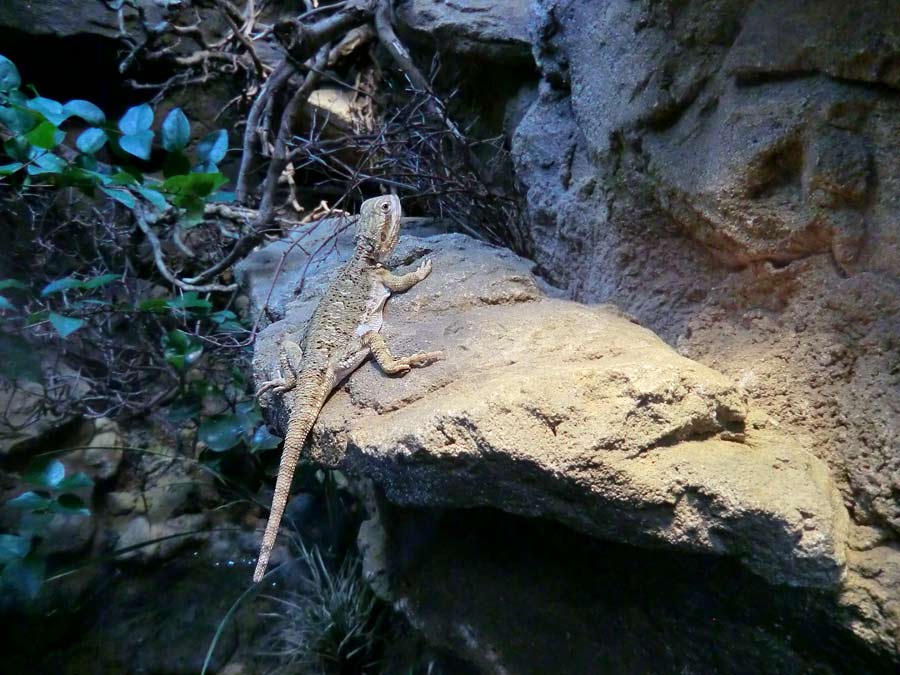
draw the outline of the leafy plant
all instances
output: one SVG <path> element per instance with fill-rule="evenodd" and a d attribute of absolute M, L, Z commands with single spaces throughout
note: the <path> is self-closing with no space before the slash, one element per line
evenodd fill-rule
<path fill-rule="evenodd" d="M 201 221 L 207 200 L 228 201 L 233 197 L 218 190 L 228 180 L 217 168 L 228 152 L 228 136 L 225 130 L 215 130 L 196 143 L 194 169 L 186 152 L 191 133 L 190 122 L 180 108 L 172 109 L 158 127 L 160 146 L 155 146 L 155 112 L 148 103 L 131 107 L 114 123 L 108 121 L 103 111 L 91 102 L 78 99 L 63 103 L 39 95 L 31 96 L 21 89 L 21 78 L 14 64 L 0 54 L 0 130 L 5 130 L 2 155 L 8 160 L 0 165 L 0 177 L 17 177 L 23 186 L 30 185 L 37 177 L 56 186 L 75 186 L 91 196 L 98 190 L 129 209 L 146 206 L 158 212 L 176 209 L 185 225 L 194 225 Z M 167 154 L 163 164 L 164 181 L 155 178 L 133 161 L 149 162 L 156 148 Z M 106 156 L 101 160 L 99 154 L 106 149 Z M 64 330 L 77 330 L 67 325 Z"/>
<path fill-rule="evenodd" d="M 56 514 L 79 516 L 89 516 L 90 511 L 85 501 L 77 492 L 91 488 L 94 482 L 84 473 L 67 474 L 65 465 L 56 458 L 38 458 L 32 462 L 22 476 L 22 483 L 32 488 L 5 503 L 5 507 L 18 515 L 18 534 L 0 534 L 0 588 L 10 592 L 15 598 L 34 600 L 40 589 L 46 565 L 44 560 L 32 547 L 33 538 L 44 536 L 49 520 Z"/>

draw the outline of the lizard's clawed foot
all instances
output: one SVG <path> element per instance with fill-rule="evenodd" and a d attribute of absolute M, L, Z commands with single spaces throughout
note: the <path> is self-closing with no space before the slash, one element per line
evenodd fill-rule
<path fill-rule="evenodd" d="M 417 353 L 403 359 L 412 367 L 422 367 L 444 359 L 445 355 L 443 351 L 436 351 L 430 352 Z"/>
<path fill-rule="evenodd" d="M 386 373 L 393 375 L 402 376 L 408 373 L 412 368 L 423 367 L 431 364 L 444 358 L 444 352 L 440 351 L 431 352 L 417 353 L 397 360 L 388 367 L 382 366 Z"/>
<path fill-rule="evenodd" d="M 260 401 L 264 408 L 263 397 L 268 392 L 273 392 L 277 394 L 283 394 L 294 388 L 296 384 L 296 377 L 285 378 L 285 376 L 264 382 L 256 391 L 256 396 Z"/>
<path fill-rule="evenodd" d="M 432 261 L 428 259 L 419 266 L 415 272 L 420 281 L 425 279 L 431 273 L 432 269 Z"/>

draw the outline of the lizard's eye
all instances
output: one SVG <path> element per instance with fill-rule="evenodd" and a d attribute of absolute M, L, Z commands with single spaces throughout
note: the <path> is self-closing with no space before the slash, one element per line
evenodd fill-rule
<path fill-rule="evenodd" d="M 390 207 L 390 203 L 386 201 L 382 202 L 380 206 L 381 210 L 385 212 L 389 211 Z"/>

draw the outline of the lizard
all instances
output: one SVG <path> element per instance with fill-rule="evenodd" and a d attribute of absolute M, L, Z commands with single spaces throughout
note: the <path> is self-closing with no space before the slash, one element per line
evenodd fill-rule
<path fill-rule="evenodd" d="M 401 208 L 399 199 L 394 194 L 368 199 L 361 204 L 357 225 L 355 251 L 328 288 L 313 314 L 299 343 L 289 339 L 282 340 L 279 356 L 280 376 L 262 383 L 256 394 L 262 405 L 268 392 L 285 396 L 289 415 L 271 508 L 253 578 L 258 583 L 265 573 L 288 499 L 290 487 L 303 445 L 329 395 L 371 355 L 385 374 L 403 376 L 412 368 L 424 366 L 444 357 L 442 351 L 426 352 L 398 358 L 392 354 L 381 333 L 384 306 L 390 294 L 405 292 L 426 278 L 432 270 L 432 260 L 425 260 L 415 271 L 397 276 L 384 266 L 399 240 Z"/>

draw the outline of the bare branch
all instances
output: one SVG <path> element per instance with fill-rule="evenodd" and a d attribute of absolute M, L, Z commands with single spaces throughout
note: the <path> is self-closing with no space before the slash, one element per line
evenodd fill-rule
<path fill-rule="evenodd" d="M 159 272 L 173 285 L 185 291 L 208 292 L 229 292 L 237 289 L 237 285 L 233 284 L 225 286 L 218 284 L 196 285 L 180 280 L 167 266 L 165 262 L 160 241 L 146 217 L 139 207 L 133 210 L 137 224 L 146 237 L 152 249 L 155 264 Z"/>

